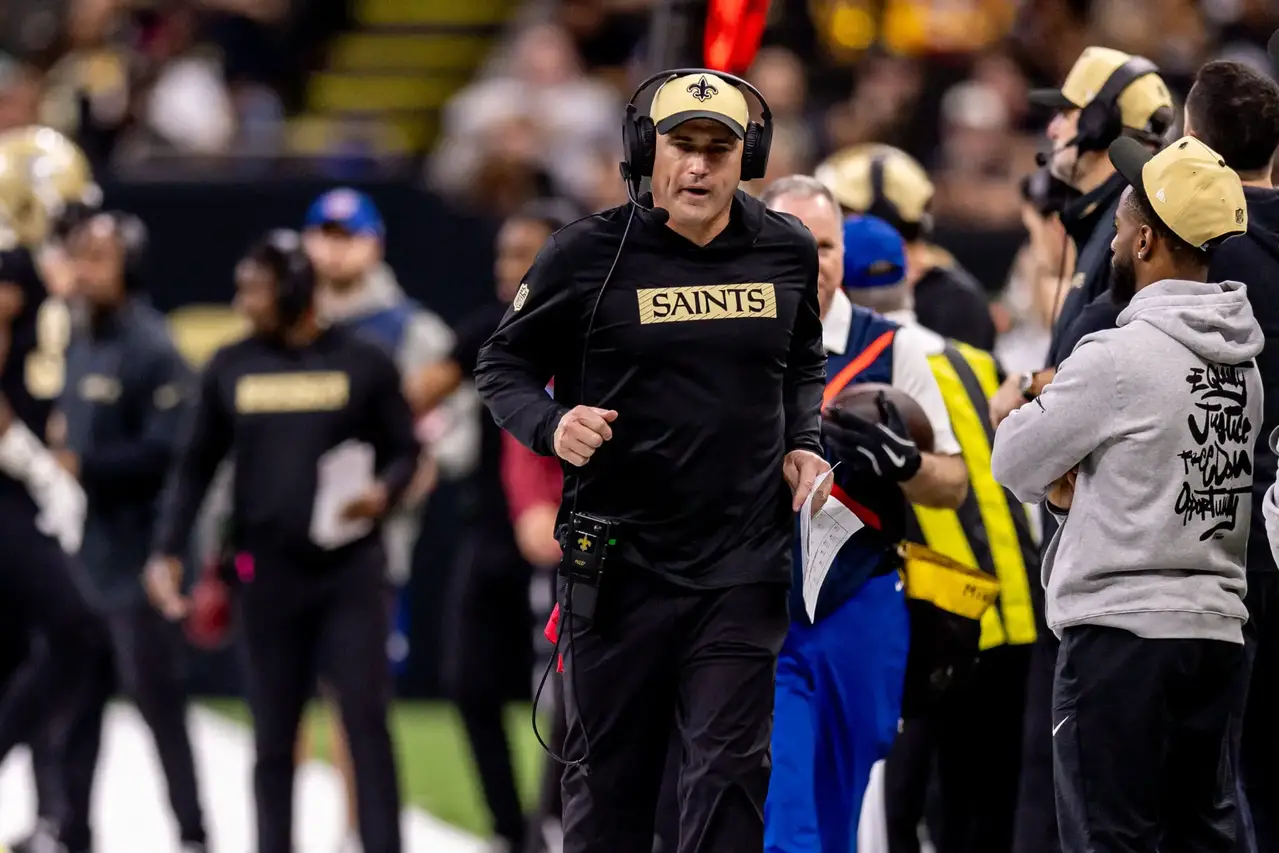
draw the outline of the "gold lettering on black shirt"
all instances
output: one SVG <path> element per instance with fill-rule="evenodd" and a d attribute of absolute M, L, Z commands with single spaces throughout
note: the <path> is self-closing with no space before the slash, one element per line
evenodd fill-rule
<path fill-rule="evenodd" d="M 350 384 L 348 374 L 338 371 L 250 374 L 238 378 L 235 390 L 235 410 L 245 414 L 332 411 L 343 409 L 349 400 Z"/>
<path fill-rule="evenodd" d="M 754 318 L 776 318 L 776 302 L 774 285 L 770 283 L 740 283 L 730 284 L 639 289 L 637 293 L 640 324 Z"/>

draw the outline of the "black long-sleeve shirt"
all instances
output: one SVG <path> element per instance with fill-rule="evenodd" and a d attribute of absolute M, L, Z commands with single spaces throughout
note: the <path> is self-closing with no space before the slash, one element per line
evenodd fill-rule
<path fill-rule="evenodd" d="M 498 424 L 535 452 L 552 456 L 554 433 L 562 416 L 576 404 L 617 410 L 612 437 L 582 468 L 567 465 L 561 521 L 572 509 L 577 488 L 577 509 L 621 521 L 618 555 L 628 563 L 655 570 L 688 587 L 711 588 L 753 581 L 789 582 L 794 520 L 782 471 L 784 453 L 801 448 L 820 454 L 820 403 L 826 375 L 817 293 L 817 249 L 812 235 L 794 218 L 767 210 L 760 202 L 739 191 L 728 227 L 705 248 L 690 242 L 643 211 L 637 211 L 611 279 L 600 294 L 631 213 L 626 205 L 584 219 L 558 232 L 541 251 L 504 320 L 479 355 L 476 385 Z M 582 351 L 596 301 L 598 305 L 589 339 L 583 388 Z M 554 377 L 554 399 L 544 389 Z"/>
<path fill-rule="evenodd" d="M 67 354 L 66 381 L 58 405 L 66 423 L 66 446 L 79 457 L 78 477 L 86 493 L 88 505 L 79 559 L 93 578 L 99 592 L 114 600 L 129 600 L 143 594 L 137 578 L 151 547 L 159 499 L 166 475 L 177 457 L 183 422 L 189 413 L 192 373 L 172 342 L 163 315 L 141 301 L 131 301 L 108 315 L 98 317 L 88 329 L 77 330 Z"/>
<path fill-rule="evenodd" d="M 163 500 L 155 551 L 177 556 L 221 461 L 230 452 L 236 473 L 232 501 L 232 523 L 236 547 L 254 553 L 269 553 L 288 558 L 320 559 L 323 552 L 310 542 L 309 533 L 317 483 L 317 464 L 323 454 L 347 440 L 366 442 L 375 449 L 377 477 L 386 486 L 392 506 L 412 480 L 420 450 L 410 411 L 402 394 L 399 372 L 390 356 L 379 347 L 339 328 L 330 328 L 306 347 L 292 348 L 253 337 L 220 349 L 205 369 L 190 434 Z M 337 551 L 344 552 L 367 540 L 368 536 Z"/>

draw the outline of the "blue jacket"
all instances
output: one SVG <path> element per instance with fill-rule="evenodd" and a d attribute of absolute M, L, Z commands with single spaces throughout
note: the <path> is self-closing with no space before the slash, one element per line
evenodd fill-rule
<path fill-rule="evenodd" d="M 854 510 L 866 525 L 845 544 L 836 557 L 822 587 L 815 612 L 818 622 L 853 597 L 871 577 L 890 571 L 899 564 L 894 547 L 906 536 L 907 502 L 898 485 L 853 470 L 844 464 L 835 470 L 835 484 L 854 504 Z M 884 332 L 898 330 L 898 324 L 860 306 L 854 306 L 845 352 L 828 354 L 826 372 L 828 385 Z M 848 384 L 863 383 L 891 384 L 893 375 L 893 347 L 889 345 Z M 794 620 L 810 624 L 802 597 L 802 566 L 797 535 L 794 562 L 791 610 Z M 833 465 L 839 461 L 827 448 L 827 458 Z"/>
<path fill-rule="evenodd" d="M 191 396 L 192 374 L 170 337 L 164 316 L 144 302 L 133 300 L 114 314 L 97 319 L 88 328 L 77 328 L 67 354 L 67 376 L 58 407 L 67 422 L 67 446 L 79 459 L 79 476 L 88 500 L 84 539 L 79 556 L 100 590 L 110 601 L 142 594 L 138 578 L 149 552 L 159 498 L 168 470 L 176 457 Z"/>

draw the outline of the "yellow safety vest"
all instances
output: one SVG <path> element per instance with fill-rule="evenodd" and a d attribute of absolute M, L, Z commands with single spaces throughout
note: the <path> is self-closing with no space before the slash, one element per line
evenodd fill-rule
<path fill-rule="evenodd" d="M 1037 579 L 1040 560 L 1039 549 L 1030 532 L 1030 510 L 994 480 L 991 469 L 991 449 L 994 433 L 989 417 L 989 399 L 999 387 L 998 371 L 992 355 L 957 341 L 948 341 L 944 352 L 928 358 L 943 398 L 970 477 L 970 490 L 959 510 L 914 506 L 916 526 L 908 537 L 958 562 L 995 576 L 1000 582 L 999 602 L 983 614 L 980 648 L 984 650 L 1001 645 L 1023 645 L 1035 642 L 1036 632 L 1029 587 L 1032 571 Z"/>

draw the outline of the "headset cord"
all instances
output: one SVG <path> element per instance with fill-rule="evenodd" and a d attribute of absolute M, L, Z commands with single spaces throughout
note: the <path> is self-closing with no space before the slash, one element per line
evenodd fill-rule
<path fill-rule="evenodd" d="M 538 711 L 542 694 L 552 669 L 560 658 L 560 650 L 566 633 L 569 662 L 569 687 L 573 690 L 574 700 L 580 703 L 580 693 L 577 688 L 577 668 L 572 661 L 574 648 L 572 603 L 574 582 L 571 572 L 566 580 L 564 624 L 557 629 L 554 647 L 534 696 L 532 706 L 532 725 L 535 736 L 543 749 L 551 758 L 566 767 L 580 767 L 589 774 L 590 740 L 584 720 L 579 713 L 579 719 L 584 745 L 583 754 L 580 758 L 571 760 L 555 752 L 544 740 L 538 727 Z M 579 397 L 584 397 L 589 342 L 602 296 L 615 272 L 639 206 L 633 196 L 626 224 L 615 255 L 597 293 L 582 341 L 582 352 L 578 390 Z M 580 478 L 575 478 L 569 518 L 576 514 L 581 483 Z"/>
<path fill-rule="evenodd" d="M 1062 309 L 1061 301 L 1063 288 L 1065 281 L 1067 260 L 1071 237 L 1065 226 L 1063 219 L 1066 205 L 1058 214 L 1058 219 L 1062 226 L 1063 236 L 1053 301 L 1051 305 L 1051 317 L 1050 332 L 1056 325 Z M 1078 152 L 1075 161 L 1071 167 L 1068 184 L 1073 187 L 1079 165 Z M 1063 329 L 1063 333 L 1067 330 Z"/>

